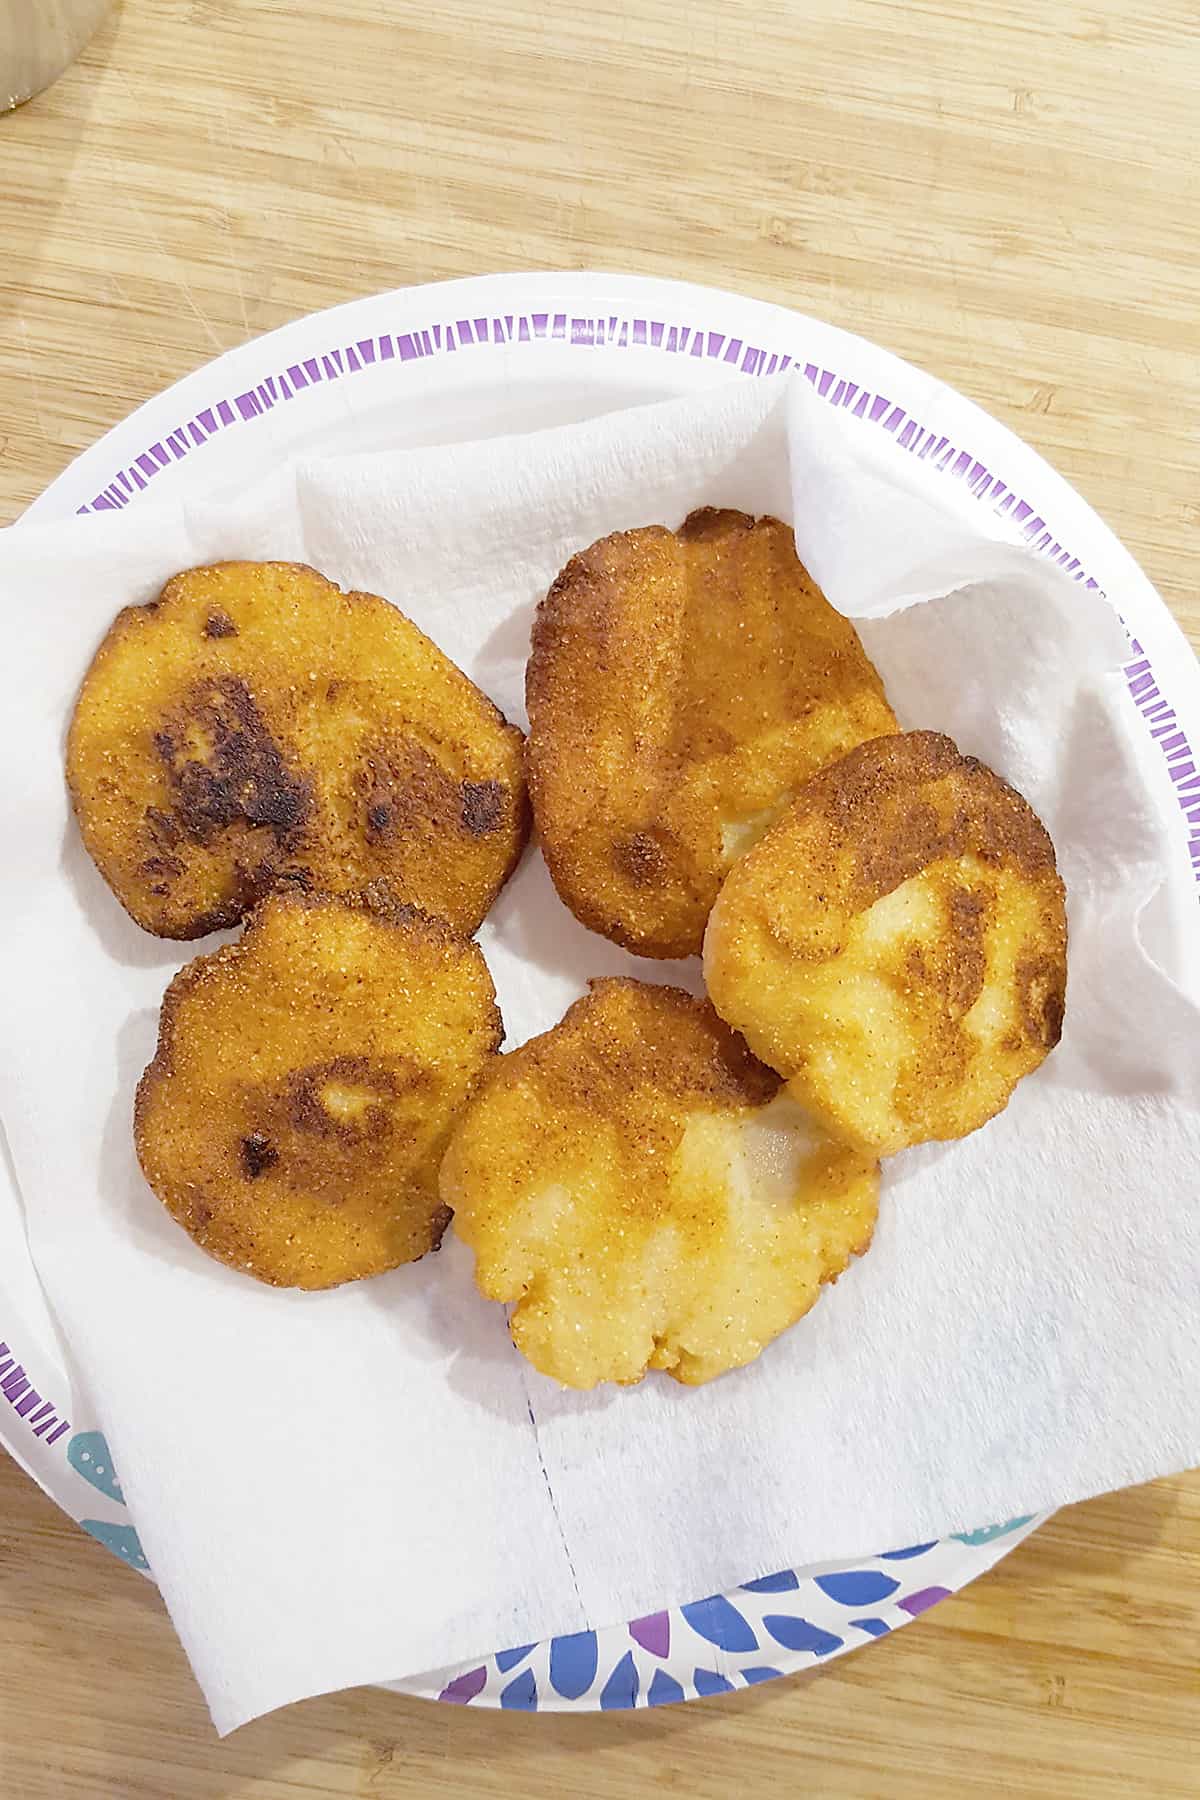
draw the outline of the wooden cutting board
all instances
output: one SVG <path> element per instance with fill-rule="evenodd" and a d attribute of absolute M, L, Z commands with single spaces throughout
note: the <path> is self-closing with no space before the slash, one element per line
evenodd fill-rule
<path fill-rule="evenodd" d="M 127 0 L 60 85 L 0 123 L 0 523 L 10 522 L 73 455 L 141 401 L 215 353 L 312 309 L 393 285 L 498 269 L 625 268 L 730 287 L 828 317 L 929 368 L 1003 419 L 1053 461 L 1122 536 L 1197 642 L 1200 634 L 1200 30 L 1195 1 L 792 0 L 491 0 L 438 8 L 406 0 Z M 899 1634 L 811 1676 L 654 1714 L 552 1718 L 472 1713 L 363 1692 L 305 1703 L 218 1743 L 155 1592 L 67 1522 L 10 1463 L 0 1457 L 0 1793 L 10 1800 L 314 1800 L 317 1796 L 553 1799 L 569 1788 L 596 1800 L 807 1793 L 851 1799 L 1171 1800 L 1200 1794 L 1200 1476 L 1159 1483 L 1064 1512 L 979 1583 Z"/>

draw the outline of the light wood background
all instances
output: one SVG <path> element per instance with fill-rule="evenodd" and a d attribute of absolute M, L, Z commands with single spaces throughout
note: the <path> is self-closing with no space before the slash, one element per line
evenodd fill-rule
<path fill-rule="evenodd" d="M 53 91 L 0 122 L 0 522 L 8 522 L 74 454 L 143 399 L 211 355 L 308 310 L 399 283 L 530 266 L 631 269 L 724 285 L 827 316 L 924 365 L 982 403 L 1044 452 L 1124 537 L 1195 638 L 1200 633 L 1200 20 L 1194 0 L 904 0 L 462 0 L 445 7 L 409 0 L 128 0 Z M 1164 1800 L 1200 1795 L 1200 1476 L 1160 1483 L 1064 1513 L 980 1583 L 897 1635 L 810 1677 L 655 1714 L 561 1719 L 477 1714 L 365 1692 L 310 1702 L 218 1743 L 153 1591 L 60 1517 L 12 1465 L 0 1459 L 0 1793 L 10 1800 L 275 1800 L 591 1796 L 794 1794 L 889 1800 L 1055 1795 L 1057 1800 Z"/>

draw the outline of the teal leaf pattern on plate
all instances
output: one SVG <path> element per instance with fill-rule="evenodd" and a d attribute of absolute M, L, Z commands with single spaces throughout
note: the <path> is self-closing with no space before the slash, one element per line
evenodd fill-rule
<path fill-rule="evenodd" d="M 79 1520 L 81 1527 L 99 1542 L 131 1566 L 148 1573 L 150 1567 L 135 1529 L 129 1525 L 93 1519 Z"/>
<path fill-rule="evenodd" d="M 111 1455 L 104 1435 L 96 1430 L 76 1433 L 70 1440 L 67 1447 L 67 1461 L 87 1482 L 107 1497 L 124 1505 L 124 1496 L 114 1470 Z"/>

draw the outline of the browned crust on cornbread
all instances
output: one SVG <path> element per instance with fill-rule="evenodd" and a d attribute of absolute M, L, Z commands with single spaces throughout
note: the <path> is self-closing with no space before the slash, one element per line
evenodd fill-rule
<path fill-rule="evenodd" d="M 278 886 L 345 892 L 376 884 L 467 931 L 475 929 L 519 858 L 530 827 L 521 735 L 417 627 L 378 595 L 343 591 L 304 564 L 224 562 L 172 577 L 156 600 L 118 613 L 84 677 L 68 736 L 68 785 L 85 844 L 109 885 L 139 924 L 163 937 L 193 938 L 236 923 L 257 899 Z"/>
<path fill-rule="evenodd" d="M 494 989 L 478 946 L 410 907 L 376 911 L 328 895 L 271 895 L 251 914 L 240 941 L 195 960 L 176 975 L 163 999 L 156 1053 L 139 1083 L 134 1108 L 134 1141 L 145 1176 L 169 1212 L 207 1253 L 270 1284 L 320 1288 L 384 1271 L 436 1247 L 449 1219 L 437 1192 L 437 1171 L 448 1133 L 503 1038 Z"/>
<path fill-rule="evenodd" d="M 991 770 L 936 732 L 912 732 L 863 744 L 807 783 L 790 809 L 730 874 L 710 918 L 705 945 L 705 976 L 715 1004 L 830 1129 L 885 1154 L 931 1137 L 963 1136 L 1004 1107 L 1018 1079 L 1036 1068 L 1061 1037 L 1068 976 L 1065 896 L 1049 834 L 1023 797 Z M 872 912 L 893 893 L 905 912 Z"/>
<path fill-rule="evenodd" d="M 673 958 L 698 952 L 707 915 L 736 852 L 725 843 L 726 823 L 760 829 L 824 761 L 896 725 L 880 684 L 851 623 L 829 605 L 797 559 L 791 530 L 778 520 L 709 507 L 691 514 L 676 533 L 658 525 L 611 535 L 573 557 L 551 586 L 536 615 L 525 685 L 531 727 L 526 759 L 532 800 L 547 864 L 561 897 L 583 923 L 638 954 Z"/>

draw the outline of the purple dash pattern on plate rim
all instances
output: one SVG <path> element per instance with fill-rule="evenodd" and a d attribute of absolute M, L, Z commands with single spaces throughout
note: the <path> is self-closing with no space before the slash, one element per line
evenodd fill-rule
<path fill-rule="evenodd" d="M 793 367 L 801 370 L 821 399 L 890 435 L 897 448 L 964 484 L 974 498 L 1018 527 L 1028 546 L 1090 589 L 1100 586 L 1034 507 L 969 451 L 929 429 L 882 393 L 874 393 L 836 372 L 701 326 L 611 314 L 579 317 L 562 311 L 529 311 L 441 321 L 407 332 L 366 337 L 289 365 L 237 395 L 220 400 L 179 425 L 121 469 L 79 512 L 120 509 L 142 492 L 162 469 L 182 460 L 231 427 L 250 422 L 318 385 L 345 379 L 387 362 L 417 362 L 486 345 L 510 347 L 549 341 L 584 349 L 646 350 L 723 363 L 748 376 L 769 376 Z M 1186 735 L 1138 641 L 1132 640 L 1133 659 L 1125 670 L 1131 695 L 1166 760 L 1184 818 L 1193 877 L 1200 888 L 1200 773 Z"/>
<path fill-rule="evenodd" d="M 42 1439 L 47 1446 L 56 1445 L 70 1430 L 70 1422 L 62 1416 L 54 1401 L 46 1398 L 37 1390 L 8 1343 L 0 1339 L 0 1393 L 34 1438 Z"/>
<path fill-rule="evenodd" d="M 727 1692 L 817 1664 L 901 1627 L 985 1570 L 1040 1521 L 1031 1516 L 888 1552 L 850 1568 L 779 1572 L 747 1583 L 734 1594 L 716 1595 L 616 1626 L 521 1646 L 407 1686 L 453 1704 L 481 1703 L 511 1710 L 563 1709 L 616 1710 L 670 1703 Z M 881 393 L 870 392 L 839 373 L 701 326 L 612 314 L 583 317 L 547 310 L 440 321 L 409 332 L 366 337 L 279 369 L 248 390 L 205 407 L 121 468 L 79 513 L 122 509 L 148 488 L 155 476 L 234 427 L 249 423 L 314 388 L 390 363 L 416 362 L 485 345 L 509 347 L 550 341 L 581 349 L 645 350 L 718 362 L 754 378 L 798 368 L 821 398 L 890 436 L 897 448 L 965 486 L 973 498 L 1016 526 L 1028 546 L 1093 591 L 1100 585 L 1030 503 L 970 452 L 931 430 Z M 38 1393 L 6 1342 L 0 1341 L 0 1394 L 29 1431 L 49 1445 L 61 1442 L 73 1472 L 115 1508 L 125 1506 L 104 1438 L 95 1430 L 74 1433 L 57 1404 Z M 1185 823 L 1193 877 L 1200 885 L 1200 778 L 1189 742 L 1139 642 L 1131 639 L 1132 659 L 1125 671 L 1131 696 L 1166 761 Z M 78 1520 L 97 1540 L 145 1573 L 150 1569 L 133 1527 L 118 1516 Z"/>

